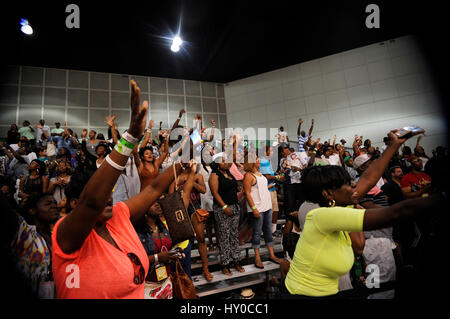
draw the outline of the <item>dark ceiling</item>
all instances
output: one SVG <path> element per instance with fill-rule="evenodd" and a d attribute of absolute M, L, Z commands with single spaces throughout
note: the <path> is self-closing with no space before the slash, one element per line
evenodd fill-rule
<path fill-rule="evenodd" d="M 325 1 L 237 1 L 201 0 L 117 1 L 71 1 L 17 1 L 2 9 L 1 29 L 3 42 L 4 61 L 9 64 L 16 64 L 165 77 L 218 82 L 227 82 L 351 49 L 409 34 L 427 35 L 434 20 L 431 14 L 441 8 L 417 6 L 408 1 L 357 1 L 345 0 Z M 376 3 L 380 7 L 381 29 L 369 29 L 365 27 L 366 5 Z M 80 29 L 69 29 L 65 28 L 66 6 L 74 2 L 80 6 Z M 175 54 L 170 51 L 170 42 L 160 37 L 169 36 L 177 30 L 181 20 L 181 38 L 186 42 L 180 52 Z M 35 35 L 29 38 L 19 31 L 19 22 L 21 17 L 26 17 L 35 30 Z"/>

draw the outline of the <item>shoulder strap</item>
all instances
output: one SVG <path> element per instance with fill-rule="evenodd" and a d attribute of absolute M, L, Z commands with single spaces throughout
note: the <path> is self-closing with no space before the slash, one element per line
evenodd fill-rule
<path fill-rule="evenodd" d="M 178 179 L 175 166 L 175 161 L 172 166 L 173 166 L 174 177 L 175 185 L 175 190 L 178 191 Z"/>

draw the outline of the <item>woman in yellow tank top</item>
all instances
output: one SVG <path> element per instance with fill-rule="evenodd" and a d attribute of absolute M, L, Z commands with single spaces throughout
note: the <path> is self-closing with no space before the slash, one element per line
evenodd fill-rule
<path fill-rule="evenodd" d="M 400 202 L 392 206 L 369 209 L 356 209 L 352 206 L 357 203 L 361 197 L 375 185 L 387 167 L 391 158 L 405 140 L 397 137 L 394 130 L 388 134 L 391 142 L 381 158 L 377 159 L 364 173 L 359 180 L 356 186 L 351 186 L 351 178 L 343 168 L 338 166 L 309 167 L 303 173 L 302 178 L 307 200 L 318 204 L 322 207 L 311 210 L 307 215 L 303 231 L 297 244 L 293 259 L 286 277 L 283 281 L 281 287 L 283 298 L 315 298 L 319 297 L 332 298 L 338 297 L 338 279 L 350 270 L 354 261 L 354 257 L 348 232 L 358 232 L 377 229 L 388 226 L 404 217 L 426 211 L 435 206 L 439 206 L 446 197 L 442 194 L 436 194 L 424 199 L 413 199 Z"/>

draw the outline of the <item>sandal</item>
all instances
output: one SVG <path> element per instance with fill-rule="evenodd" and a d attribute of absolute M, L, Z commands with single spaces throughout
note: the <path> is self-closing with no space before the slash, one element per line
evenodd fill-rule
<path fill-rule="evenodd" d="M 280 264 L 280 262 L 283 261 L 277 258 L 279 260 L 274 259 L 270 257 L 269 256 L 269 260 L 277 264 Z"/>
<path fill-rule="evenodd" d="M 243 273 L 241 272 L 245 272 L 245 269 L 238 263 L 235 264 L 235 269 L 240 272 Z"/>
<path fill-rule="evenodd" d="M 224 274 L 228 276 L 232 276 L 232 274 L 229 268 L 228 267 L 224 267 L 222 270 L 223 274 Z"/>
<path fill-rule="evenodd" d="M 213 279 L 213 275 L 208 271 L 203 271 L 203 275 L 207 281 L 212 281 Z"/>
<path fill-rule="evenodd" d="M 264 265 L 262 263 L 258 265 L 256 262 L 254 265 L 255 267 L 260 269 L 264 269 Z"/>

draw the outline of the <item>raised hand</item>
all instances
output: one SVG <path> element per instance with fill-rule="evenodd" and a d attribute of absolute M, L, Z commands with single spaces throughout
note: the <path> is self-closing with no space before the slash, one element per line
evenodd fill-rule
<path fill-rule="evenodd" d="M 145 129 L 146 125 L 146 117 L 148 109 L 148 101 L 144 101 L 140 106 L 140 89 L 134 80 L 131 80 L 131 97 L 130 101 L 131 107 L 131 116 L 130 123 L 128 131 L 129 134 L 136 138 L 141 138 Z"/>
<path fill-rule="evenodd" d="M 87 134 L 88 134 L 88 130 L 87 129 L 83 129 L 82 134 L 81 138 L 82 136 L 82 138 L 86 138 Z"/>
<path fill-rule="evenodd" d="M 301 119 L 298 119 L 299 124 L 302 124 L 303 122 L 304 121 L 300 118 Z"/>
<path fill-rule="evenodd" d="M 179 112 L 179 117 L 181 118 L 184 113 L 186 113 L 186 110 L 185 109 L 181 109 Z"/>
<path fill-rule="evenodd" d="M 148 127 L 151 128 L 153 127 L 154 123 L 153 119 L 152 121 L 151 119 Z"/>
<path fill-rule="evenodd" d="M 116 115 L 114 114 L 111 116 L 106 116 L 105 121 L 105 123 L 109 125 L 110 127 L 114 126 L 114 120 L 116 119 Z"/>
<path fill-rule="evenodd" d="M 314 119 L 312 119 L 311 123 L 314 124 Z"/>

